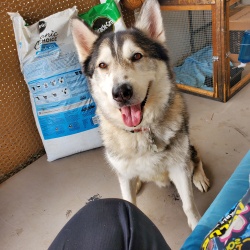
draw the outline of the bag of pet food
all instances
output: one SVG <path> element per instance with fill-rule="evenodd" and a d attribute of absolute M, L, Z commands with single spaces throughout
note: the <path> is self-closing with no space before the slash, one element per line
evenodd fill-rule
<path fill-rule="evenodd" d="M 107 1 L 101 4 L 97 5 L 92 8 L 87 12 L 79 15 L 80 18 L 84 20 L 86 24 L 87 24 L 94 30 L 99 33 L 108 32 L 113 31 L 124 30 L 127 28 L 126 27 L 121 14 L 114 0 L 107 0 Z"/>
<path fill-rule="evenodd" d="M 32 107 L 37 127 L 43 142 L 47 155 L 48 161 L 52 161 L 69 155 L 101 146 L 102 144 L 98 129 L 98 120 L 95 115 L 96 105 L 89 92 L 86 78 L 83 74 L 81 68 L 73 41 L 71 30 L 70 19 L 78 16 L 78 10 L 74 7 L 45 18 L 34 24 L 29 26 L 25 25 L 25 22 L 19 13 L 9 13 L 13 23 L 14 30 L 21 69 L 30 92 Z"/>

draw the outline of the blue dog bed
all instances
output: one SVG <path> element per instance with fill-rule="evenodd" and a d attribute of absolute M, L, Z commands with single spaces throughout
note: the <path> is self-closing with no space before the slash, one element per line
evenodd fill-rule
<path fill-rule="evenodd" d="M 207 46 L 188 57 L 187 57 L 182 65 L 177 67 L 174 67 L 174 71 L 176 76 L 176 82 L 179 83 L 184 84 L 198 88 L 201 88 L 206 90 L 213 91 L 213 87 L 209 86 L 208 87 L 205 83 L 206 79 L 211 79 L 213 75 L 213 65 L 212 56 L 213 58 L 212 52 L 213 54 L 212 46 Z"/>

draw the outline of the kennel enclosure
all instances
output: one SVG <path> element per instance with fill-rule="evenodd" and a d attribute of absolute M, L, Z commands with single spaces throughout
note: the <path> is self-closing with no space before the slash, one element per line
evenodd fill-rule
<path fill-rule="evenodd" d="M 250 29 L 250 10 L 249 6 L 241 6 L 237 0 L 224 1 L 226 0 L 160 0 L 163 17 L 166 28 L 167 45 L 174 70 L 178 87 L 185 92 L 199 95 L 224 102 L 227 101 L 250 81 L 250 73 L 249 68 L 238 68 L 239 63 L 238 58 L 243 29 Z M 242 22 L 237 25 L 238 19 Z M 237 19 L 236 24 L 233 22 Z M 244 27 L 241 26 L 244 22 Z M 234 29 L 241 29 L 240 31 Z"/>

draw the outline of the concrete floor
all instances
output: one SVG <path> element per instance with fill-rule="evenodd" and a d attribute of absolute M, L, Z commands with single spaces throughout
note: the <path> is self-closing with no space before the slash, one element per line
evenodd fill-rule
<path fill-rule="evenodd" d="M 103 148 L 91 150 L 49 163 L 44 156 L 23 170 L 0 185 L 0 250 L 34 250 L 46 249 L 63 226 L 75 213 L 91 199 L 97 197 L 121 197 L 117 178 L 108 166 L 103 157 Z M 196 189 L 194 190 L 196 203 L 201 214 L 204 213 L 245 154 L 250 148 L 250 83 L 228 102 L 226 104 L 190 95 L 185 95 L 190 113 L 190 130 L 193 143 L 198 147 L 205 166 L 205 170 L 211 182 L 211 188 L 208 193 L 202 194 Z M 138 206 L 158 227 L 168 243 L 173 250 L 178 250 L 190 233 L 181 203 L 174 187 L 160 189 L 151 183 L 147 183 L 138 197 Z"/>

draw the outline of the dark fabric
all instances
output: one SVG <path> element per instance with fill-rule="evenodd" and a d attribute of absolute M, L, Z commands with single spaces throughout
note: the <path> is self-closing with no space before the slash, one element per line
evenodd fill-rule
<path fill-rule="evenodd" d="M 134 205 L 126 201 L 118 199 L 103 199 L 99 200 L 96 200 L 89 203 L 77 212 L 63 228 L 52 243 L 48 250 L 59 250 L 63 249 L 72 250 L 168 250 L 170 249 L 156 226 Z"/>

